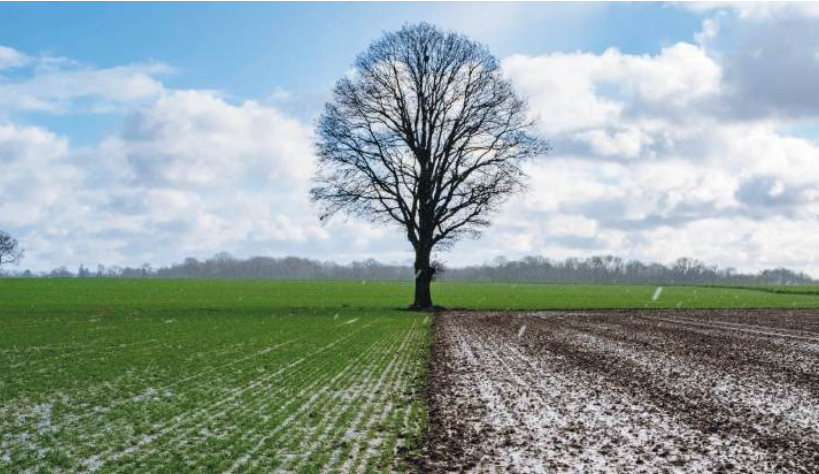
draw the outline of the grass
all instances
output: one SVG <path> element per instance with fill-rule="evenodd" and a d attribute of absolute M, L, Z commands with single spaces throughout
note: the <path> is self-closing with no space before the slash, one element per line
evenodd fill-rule
<path fill-rule="evenodd" d="M 425 315 L 374 307 L 331 305 L 343 288 L 311 291 L 302 285 L 264 285 L 247 282 L 24 280 L 0 280 L 0 472 L 217 472 L 256 473 L 280 471 L 311 473 L 338 470 L 369 472 L 402 471 L 394 453 L 419 436 L 425 413 L 420 392 L 428 349 L 430 319 Z"/>
<path fill-rule="evenodd" d="M 412 297 L 412 284 L 404 282 L 275 281 L 239 280 L 151 280 L 129 279 L 0 279 L 0 325 L 9 319 L 86 317 L 89 311 L 125 317 L 134 312 L 147 316 L 165 315 L 171 312 L 177 315 L 266 315 L 272 312 L 299 314 L 381 314 L 408 306 Z M 689 307 L 693 308 L 770 307 L 819 308 L 819 287 L 799 286 L 724 287 L 708 286 L 666 286 L 657 301 L 652 301 L 655 285 L 515 284 L 440 282 L 433 285 L 435 303 L 448 307 L 479 309 L 618 309 L 651 307 L 660 308 Z"/>
<path fill-rule="evenodd" d="M 428 315 L 403 311 L 411 300 L 412 286 L 407 283 L 363 282 L 305 282 L 89 279 L 0 279 L 0 472 L 157 472 L 178 473 L 327 472 L 340 471 L 385 472 L 404 470 L 394 453 L 410 449 L 421 438 L 426 415 L 421 393 L 428 354 L 430 321 Z M 819 296 L 813 288 L 735 288 L 670 286 L 653 302 L 654 286 L 622 285 L 482 284 L 443 282 L 434 284 L 436 303 L 449 307 L 491 310 L 745 307 L 819 308 Z"/>
<path fill-rule="evenodd" d="M 756 286 L 750 286 L 738 287 L 741 288 L 745 288 L 750 290 L 784 294 L 794 294 L 815 295 L 819 295 L 819 286 L 801 285 L 760 285 Z"/>
<path fill-rule="evenodd" d="M 665 286 L 656 301 L 652 299 L 657 285 L 612 285 L 598 284 L 594 285 L 550 284 L 488 284 L 444 282 L 438 284 L 434 291 L 436 302 L 445 306 L 492 310 L 497 309 L 523 310 L 552 309 L 556 310 L 569 309 L 698 308 L 819 308 L 819 292 L 810 292 L 811 287 L 800 287 L 801 291 L 786 291 L 789 287 L 745 287 L 741 288 L 698 286 Z"/>

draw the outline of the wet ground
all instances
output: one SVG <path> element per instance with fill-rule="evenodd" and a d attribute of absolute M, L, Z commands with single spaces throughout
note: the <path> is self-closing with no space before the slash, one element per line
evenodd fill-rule
<path fill-rule="evenodd" d="M 440 313 L 435 321 L 430 396 L 430 432 L 427 452 L 421 462 L 423 472 L 677 473 L 819 473 L 819 312 L 745 309 L 741 311 L 704 311 L 558 312 L 523 314 L 475 313 Z"/>

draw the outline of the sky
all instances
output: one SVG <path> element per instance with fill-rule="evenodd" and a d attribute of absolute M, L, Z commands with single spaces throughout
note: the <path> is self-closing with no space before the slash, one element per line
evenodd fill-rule
<path fill-rule="evenodd" d="M 292 255 L 341 262 L 370 258 L 391 262 L 412 262 L 411 248 L 396 229 L 348 217 L 321 223 L 307 195 L 315 165 L 313 125 L 335 81 L 348 73 L 357 54 L 382 34 L 406 23 L 425 21 L 466 34 L 488 45 L 521 95 L 527 97 L 537 133 L 551 142 L 553 152 L 528 164 L 529 191 L 508 200 L 479 240 L 464 240 L 437 257 L 451 267 L 536 254 L 557 259 L 605 254 L 666 264 L 684 256 L 745 271 L 782 266 L 819 274 L 819 3 L 739 4 L 714 2 L 690 4 L 670 3 L 289 3 L 197 4 L 0 3 L 0 227 L 17 238 L 27 253 L 19 267 L 40 271 L 62 266 L 165 265 L 191 257 L 206 258 L 224 250 L 237 257 Z"/>

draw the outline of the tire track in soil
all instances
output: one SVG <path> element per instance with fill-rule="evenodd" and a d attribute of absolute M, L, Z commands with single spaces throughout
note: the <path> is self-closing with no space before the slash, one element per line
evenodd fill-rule
<path fill-rule="evenodd" d="M 430 430 L 426 452 L 418 462 L 425 472 L 744 472 L 819 473 L 819 428 L 808 425 L 798 428 L 765 409 L 772 399 L 753 400 L 760 380 L 776 382 L 776 376 L 764 377 L 765 358 L 751 358 L 755 343 L 767 349 L 777 346 L 767 336 L 715 327 L 719 336 L 689 334 L 679 339 L 686 329 L 636 324 L 629 315 L 606 313 L 564 313 L 558 317 L 520 319 L 520 315 L 447 313 L 438 315 L 433 336 L 432 368 L 430 375 Z M 705 378 L 713 382 L 722 373 L 730 375 L 741 407 L 762 407 L 749 419 L 747 410 L 737 410 L 723 399 L 716 402 L 700 379 L 669 378 L 678 363 L 682 372 L 706 369 L 715 371 Z M 730 323 L 756 325 L 774 318 L 766 312 L 752 310 L 744 322 L 735 311 L 725 317 Z M 819 316 L 805 312 L 787 312 L 787 329 L 771 325 L 772 332 L 799 327 L 798 317 L 814 319 L 804 325 L 809 328 Z M 728 342 L 727 348 L 738 347 L 744 353 L 721 362 L 715 345 Z M 814 364 L 806 364 L 803 383 L 812 389 L 819 377 Z M 650 358 L 662 358 L 664 350 L 673 356 L 673 364 L 650 364 Z M 787 345 L 767 357 L 787 359 Z M 579 323 L 570 317 L 595 316 Z M 639 352 L 648 343 L 654 344 L 652 351 Z M 518 334 L 521 324 L 527 324 L 525 335 Z M 597 345 L 588 343 L 595 338 L 605 343 Z M 708 318 L 721 317 L 718 312 L 710 312 Z M 766 367 L 775 372 L 776 363 Z"/>

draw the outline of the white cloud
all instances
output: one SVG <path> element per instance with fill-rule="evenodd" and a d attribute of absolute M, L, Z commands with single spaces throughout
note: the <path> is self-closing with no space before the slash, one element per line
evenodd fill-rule
<path fill-rule="evenodd" d="M 62 209 L 66 204 L 65 199 L 70 196 L 72 188 L 78 179 L 78 172 L 66 162 L 68 147 L 67 140 L 41 128 L 35 127 L 18 127 L 12 124 L 0 124 L 0 204 L 0 215 L 4 221 L 16 226 L 23 226 L 41 222 L 51 209 Z"/>
<path fill-rule="evenodd" d="M 805 66 L 781 61 L 782 89 L 744 87 L 737 79 L 737 62 L 725 53 L 726 43 L 753 45 L 762 50 L 763 60 L 743 69 L 747 74 L 774 74 L 764 63 L 768 48 L 757 35 L 748 43 L 743 38 L 744 32 L 721 16 L 705 20 L 697 43 L 680 43 L 664 48 L 656 55 L 629 55 L 612 48 L 602 53 L 558 53 L 535 57 L 513 56 L 503 61 L 504 70 L 529 99 L 534 118 L 555 147 L 553 155 L 532 165 L 530 194 L 506 207 L 486 237 L 501 255 L 504 241 L 516 243 L 511 256 L 539 253 L 557 258 L 611 253 L 625 257 L 670 262 L 681 256 L 691 256 L 712 262 L 752 270 L 768 266 L 785 265 L 819 274 L 819 260 L 805 254 L 812 246 L 809 229 L 815 228 L 819 202 L 819 137 L 788 135 L 796 118 L 819 119 L 819 108 L 790 109 L 780 91 L 801 90 Z M 814 54 L 813 36 L 808 34 L 805 41 L 788 41 L 791 57 Z M 766 30 L 784 33 L 787 26 L 778 23 L 785 10 L 771 18 L 753 14 Z M 743 104 L 766 103 L 771 107 L 749 113 Z M 476 247 L 470 243 L 458 258 L 465 258 Z M 798 32 L 805 31 L 807 19 L 800 18 Z M 747 47 L 731 54 L 755 50 Z"/>
<path fill-rule="evenodd" d="M 678 4 L 696 12 L 703 13 L 724 10 L 733 10 L 742 18 L 755 20 L 796 16 L 819 17 L 819 3 L 810 1 L 707 1 L 703 2 L 682 2 Z"/>
<path fill-rule="evenodd" d="M 641 97 L 648 101 L 670 103 L 677 106 L 684 106 L 694 100 L 718 93 L 721 74 L 720 66 L 700 48 L 689 43 L 679 43 L 662 50 L 661 54 L 653 57 L 620 55 L 619 59 L 623 64 L 616 68 L 621 74 L 617 79 L 638 91 Z"/>
<path fill-rule="evenodd" d="M 627 108 L 642 104 L 657 111 L 683 108 L 695 101 L 708 100 L 718 92 L 721 76 L 720 66 L 700 47 L 684 42 L 663 49 L 657 56 L 623 54 L 613 47 L 600 55 L 589 53 L 556 53 L 540 57 L 513 56 L 502 61 L 504 69 L 527 98 L 544 131 L 551 134 L 618 124 Z"/>
<path fill-rule="evenodd" d="M 609 131 L 604 129 L 599 129 L 591 130 L 578 134 L 578 138 L 589 143 L 589 144 L 596 153 L 603 156 L 620 156 L 628 158 L 635 158 L 640 156 L 643 146 L 651 144 L 652 140 L 651 136 L 638 128 L 633 127 L 620 130 Z"/>
<path fill-rule="evenodd" d="M 305 125 L 273 108 L 249 101 L 236 106 L 213 94 L 197 91 L 176 91 L 167 94 L 155 102 L 131 114 L 121 135 L 106 141 L 103 145 L 110 154 L 119 155 L 131 181 L 141 186 L 158 186 L 167 185 L 205 189 L 230 187 L 243 180 L 249 184 L 268 185 L 276 182 L 282 189 L 289 189 L 293 183 L 305 183 L 312 172 L 313 160 L 311 131 Z"/>
<path fill-rule="evenodd" d="M 589 54 L 570 54 L 557 53 L 539 57 L 515 56 L 503 60 L 503 67 L 507 74 L 513 78 L 520 91 L 528 98 L 530 106 L 545 131 L 553 133 L 597 126 L 615 121 L 620 115 L 623 106 L 615 100 L 597 95 L 595 90 L 597 83 L 604 74 L 606 65 L 600 63 L 597 56 Z M 610 55 L 619 54 L 611 51 Z"/>
<path fill-rule="evenodd" d="M 5 111 L 22 110 L 56 113 L 66 113 L 85 99 L 84 111 L 105 112 L 122 105 L 157 97 L 162 94 L 164 87 L 157 77 L 170 72 L 170 67 L 160 63 L 135 64 L 105 68 L 96 68 L 80 64 L 65 58 L 47 56 L 29 57 L 11 48 L 0 46 L 0 70 L 13 67 L 24 68 L 24 74 L 18 74 L 13 78 L 0 78 L 0 109 Z"/>
<path fill-rule="evenodd" d="M 242 256 L 246 251 L 241 244 L 269 245 L 274 242 L 303 243 L 323 236 L 325 232 L 309 211 L 306 188 L 313 168 L 312 140 L 310 128 L 274 109 L 249 101 L 236 106 L 215 95 L 198 91 L 173 91 L 129 116 L 125 127 L 120 134 L 105 141 L 91 159 L 105 159 L 114 181 L 105 196 L 121 192 L 121 198 L 107 201 L 103 206 L 105 214 L 115 215 L 132 212 L 142 229 L 166 229 L 167 238 L 177 240 L 177 245 L 168 249 L 163 259 L 174 258 L 170 254 L 182 252 L 202 256 L 226 249 Z"/>
<path fill-rule="evenodd" d="M 819 42 L 819 2 L 781 2 L 775 3 L 745 2 L 738 4 L 700 6 L 705 11 L 714 13 L 703 21 L 703 33 L 697 36 L 701 46 L 720 62 L 723 72 L 723 96 L 721 106 L 723 115 L 743 119 L 753 118 L 758 119 L 774 118 L 802 120 L 809 116 L 815 120 L 819 113 L 819 96 L 815 92 L 815 79 L 819 74 L 819 61 L 815 60 Z"/>
<path fill-rule="evenodd" d="M 138 265 L 145 261 L 157 264 L 168 264 L 188 256 L 207 257 L 223 250 L 238 256 L 295 254 L 317 258 L 380 256 L 395 249 L 393 235 L 378 227 L 352 221 L 321 225 L 307 196 L 314 165 L 311 128 L 276 109 L 250 101 L 234 105 L 212 93 L 200 91 L 167 91 L 151 103 L 131 110 L 120 130 L 92 148 L 72 148 L 66 139 L 40 128 L 0 127 L 0 159 L 4 172 L 0 178 L 0 219 L 27 248 L 26 267 L 45 270 L 57 265 L 104 264 Z M 372 249 L 381 244 L 381 253 Z"/>
<path fill-rule="evenodd" d="M 696 42 L 671 44 L 653 55 L 627 54 L 613 48 L 598 54 L 583 52 L 508 57 L 503 62 L 504 70 L 528 99 L 539 129 L 554 144 L 554 154 L 529 165 L 530 191 L 506 204 L 482 240 L 462 242 L 443 258 L 451 265 L 482 262 L 502 253 L 514 258 L 535 253 L 557 258 L 605 253 L 669 263 L 682 255 L 749 270 L 783 265 L 819 274 L 819 257 L 813 258 L 819 206 L 819 144 L 815 135 L 789 131 L 819 123 L 819 109 L 805 93 L 815 76 L 801 58 L 813 58 L 818 46 L 809 19 L 753 14 L 754 29 L 772 34 L 755 37 L 740 14 L 720 14 L 706 20 Z M 282 109 L 299 98 L 276 89 L 270 105 L 254 101 L 232 102 L 213 92 L 169 89 L 158 79 L 165 66 L 137 65 L 98 69 L 40 57 L 29 78 L 12 83 L 0 81 L 0 107 L 60 111 L 75 110 L 82 98 L 91 98 L 95 106 L 122 109 L 123 126 L 95 146 L 73 148 L 66 139 L 39 127 L 0 125 L 0 156 L 5 174 L 0 177 L 0 222 L 14 231 L 28 249 L 25 265 L 40 270 L 60 264 L 164 264 L 190 256 L 204 257 L 223 250 L 239 256 L 288 254 L 343 260 L 370 256 L 386 260 L 407 260 L 411 254 L 400 233 L 351 218 L 320 226 L 307 196 L 314 165 L 311 126 Z M 784 52 L 774 72 L 765 65 L 776 51 Z M 787 40 L 787 31 L 797 32 L 802 42 Z"/>
<path fill-rule="evenodd" d="M 0 45 L 0 70 L 14 68 L 22 66 L 29 62 L 29 58 L 25 55 L 14 49 L 6 46 Z"/>

